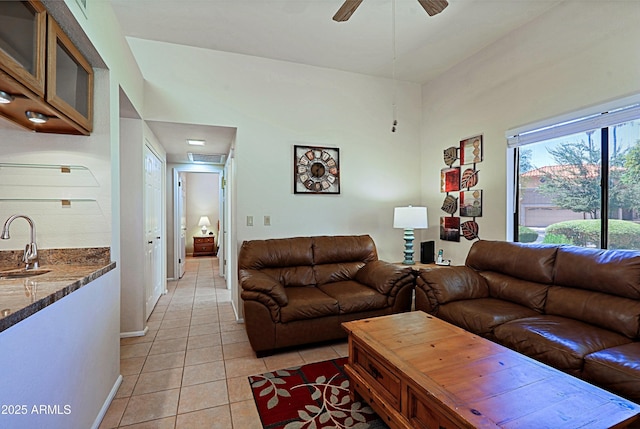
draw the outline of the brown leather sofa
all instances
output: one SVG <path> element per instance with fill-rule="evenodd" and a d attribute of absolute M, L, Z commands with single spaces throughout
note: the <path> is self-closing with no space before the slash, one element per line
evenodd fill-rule
<path fill-rule="evenodd" d="M 477 241 L 472 247 L 463 266 L 420 271 L 416 284 L 416 309 L 425 311 L 476 334 L 480 335 L 549 365 L 602 387 L 640 404 L 640 253 L 635 251 L 590 249 L 568 246 L 526 245 L 505 242 Z"/>
<path fill-rule="evenodd" d="M 342 322 L 358 319 L 409 311 L 411 307 L 415 275 L 410 267 L 403 267 L 379 260 L 374 242 L 369 235 L 355 236 L 324 236 L 244 241 L 240 250 L 238 262 L 239 282 L 242 288 L 241 297 L 244 302 L 244 321 L 251 346 L 258 356 L 266 355 L 277 349 L 293 346 L 337 339 L 346 337 L 346 333 L 341 327 Z"/>

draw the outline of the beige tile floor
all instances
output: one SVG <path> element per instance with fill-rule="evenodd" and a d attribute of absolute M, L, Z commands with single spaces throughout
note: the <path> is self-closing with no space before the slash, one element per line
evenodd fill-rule
<path fill-rule="evenodd" d="M 121 339 L 121 371 L 123 381 L 99 428 L 177 429 L 188 428 L 243 429 L 262 428 L 246 376 L 269 371 L 348 355 L 346 342 L 278 354 L 257 359 L 249 344 L 244 325 L 236 322 L 229 291 L 225 289 L 224 279 L 218 276 L 218 260 L 214 257 L 187 258 L 186 272 L 182 279 L 168 282 L 168 293 L 161 297 L 148 321 L 149 332 L 143 337 Z"/>

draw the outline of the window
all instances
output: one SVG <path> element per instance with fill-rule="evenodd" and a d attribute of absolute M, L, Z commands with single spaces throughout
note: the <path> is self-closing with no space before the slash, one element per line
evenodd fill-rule
<path fill-rule="evenodd" d="M 640 249 L 640 103 L 634 103 L 625 107 L 591 114 L 529 129 L 518 133 L 510 132 L 508 136 L 509 145 L 514 154 L 512 173 L 512 197 L 513 215 L 511 236 L 513 241 L 578 245 L 583 247 Z"/>

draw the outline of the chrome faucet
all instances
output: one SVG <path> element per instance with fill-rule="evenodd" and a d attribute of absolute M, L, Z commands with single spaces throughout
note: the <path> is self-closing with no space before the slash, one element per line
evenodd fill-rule
<path fill-rule="evenodd" d="M 10 224 L 17 218 L 23 218 L 30 224 L 30 242 L 26 245 L 23 257 L 23 261 L 26 265 L 25 270 L 36 269 L 39 267 L 39 257 L 37 251 L 37 247 L 35 239 L 36 233 L 35 225 L 32 219 L 24 215 L 17 215 L 17 214 L 9 217 L 4 224 L 0 238 L 5 240 L 10 238 L 9 229 Z"/>

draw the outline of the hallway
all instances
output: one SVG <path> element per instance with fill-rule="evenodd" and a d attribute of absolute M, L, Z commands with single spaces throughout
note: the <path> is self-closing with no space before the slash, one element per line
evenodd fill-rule
<path fill-rule="evenodd" d="M 143 337 L 121 339 L 121 371 L 123 382 L 99 429 L 121 428 L 174 429 L 214 428 L 219 429 L 262 429 L 247 379 L 249 375 L 348 355 L 346 341 L 333 345 L 294 351 L 257 359 L 249 344 L 243 324 L 236 323 L 229 292 L 224 287 L 224 279 L 218 275 L 218 259 L 214 257 L 187 258 L 186 272 L 182 279 L 168 282 L 168 293 L 160 298 L 148 322 L 149 332 Z"/>

